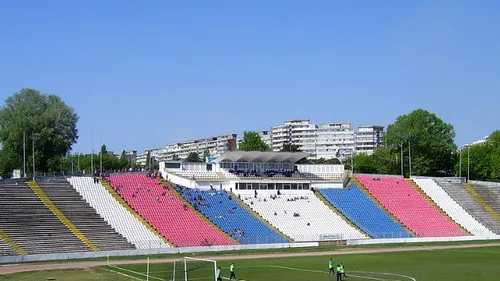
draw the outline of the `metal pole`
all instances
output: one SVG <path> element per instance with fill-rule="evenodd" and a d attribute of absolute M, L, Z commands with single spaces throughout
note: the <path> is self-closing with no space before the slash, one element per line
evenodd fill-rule
<path fill-rule="evenodd" d="M 403 144 L 401 141 L 401 174 L 404 178 L 404 165 L 403 161 L 404 163 L 403 158 L 404 160 L 403 153 Z"/>
<path fill-rule="evenodd" d="M 354 176 L 354 153 L 351 153 L 351 164 L 352 176 Z"/>
<path fill-rule="evenodd" d="M 74 175 L 74 165 L 73 156 L 71 159 L 71 174 Z"/>
<path fill-rule="evenodd" d="M 462 157 L 461 148 L 459 151 L 459 178 L 461 178 L 462 162 Z"/>
<path fill-rule="evenodd" d="M 150 264 L 150 259 L 148 256 L 147 261 L 147 271 L 146 280 L 149 281 Z"/>
<path fill-rule="evenodd" d="M 79 174 L 80 172 L 80 164 L 79 159 L 80 155 L 78 152 L 77 157 L 77 170 Z"/>
<path fill-rule="evenodd" d="M 411 152 L 411 143 L 410 141 L 408 142 L 409 148 L 409 176 L 411 179 L 412 173 L 412 167 Z"/>
<path fill-rule="evenodd" d="M 34 136 L 34 132 L 32 132 L 32 153 L 33 157 L 32 161 L 33 169 L 33 181 L 35 181 L 35 176 L 36 172 L 35 167 L 35 145 Z"/>
<path fill-rule="evenodd" d="M 23 131 L 23 178 L 26 178 L 26 133 L 27 132 Z"/>
<path fill-rule="evenodd" d="M 469 182 L 470 178 L 470 146 L 466 147 L 468 148 L 468 156 L 467 171 L 467 183 Z"/>
<path fill-rule="evenodd" d="M 101 154 L 103 154 L 102 147 L 103 146 L 102 139 L 102 131 L 100 134 L 100 141 L 101 145 L 100 154 L 100 175 L 102 176 L 103 171 L 102 160 L 103 155 Z"/>
<path fill-rule="evenodd" d="M 91 164 L 90 162 L 91 168 L 90 166 L 91 170 L 91 174 L 92 176 L 94 175 L 93 156 L 94 152 L 93 141 L 93 134 L 91 130 L 91 141 L 92 149 L 91 153 L 92 151 L 91 156 Z"/>

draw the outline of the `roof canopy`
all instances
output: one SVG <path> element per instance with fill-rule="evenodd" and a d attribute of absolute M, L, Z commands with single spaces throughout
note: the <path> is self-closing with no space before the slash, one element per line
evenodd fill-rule
<path fill-rule="evenodd" d="M 231 151 L 223 154 L 214 161 L 217 163 L 225 161 L 234 162 L 274 162 L 279 163 L 286 162 L 295 163 L 301 159 L 310 156 L 306 153 L 298 152 L 268 152 L 246 151 Z"/>

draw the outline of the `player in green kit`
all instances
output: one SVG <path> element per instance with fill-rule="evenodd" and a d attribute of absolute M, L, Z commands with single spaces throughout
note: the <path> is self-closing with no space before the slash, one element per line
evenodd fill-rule
<path fill-rule="evenodd" d="M 229 280 L 237 280 L 237 279 L 234 272 L 234 264 L 233 262 L 230 266 L 230 276 Z"/>
<path fill-rule="evenodd" d="M 329 268 L 329 275 L 332 276 L 335 274 L 334 265 L 332 258 L 331 257 L 328 264 Z"/>
<path fill-rule="evenodd" d="M 338 265 L 337 267 L 336 278 L 337 276 L 337 281 L 342 281 L 342 277 L 341 270 L 342 270 L 340 265 Z"/>
<path fill-rule="evenodd" d="M 347 278 L 346 273 L 345 275 L 344 267 L 343 263 L 340 263 L 341 271 L 342 276 L 345 278 Z"/>

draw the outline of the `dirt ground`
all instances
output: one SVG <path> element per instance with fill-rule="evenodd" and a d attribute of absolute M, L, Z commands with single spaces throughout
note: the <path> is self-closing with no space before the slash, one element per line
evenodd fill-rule
<path fill-rule="evenodd" d="M 363 249 L 348 248 L 332 251 L 328 251 L 288 253 L 253 254 L 218 256 L 204 256 L 202 258 L 216 260 L 249 259 L 272 258 L 300 257 L 317 256 L 334 256 L 350 254 L 377 253 L 416 251 L 426 251 L 450 249 L 476 248 L 489 247 L 499 247 L 500 243 L 490 243 L 488 244 L 451 245 L 433 246 L 394 247 L 381 248 Z M 107 265 L 106 261 L 84 261 L 80 262 L 27 264 L 16 264 L 0 265 L 0 275 L 22 272 L 47 270 L 56 269 L 64 269 L 87 268 Z M 122 264 L 137 264 L 144 263 L 144 260 L 121 260 L 117 261 L 113 261 L 109 264 L 117 265 Z M 157 263 L 178 261 L 180 258 L 168 258 L 164 259 L 153 259 L 149 262 Z"/>

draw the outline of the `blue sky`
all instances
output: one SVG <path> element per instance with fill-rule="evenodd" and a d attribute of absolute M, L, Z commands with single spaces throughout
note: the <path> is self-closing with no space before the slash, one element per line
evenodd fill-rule
<path fill-rule="evenodd" d="M 287 119 L 309 118 L 316 123 L 350 121 L 355 125 L 372 124 L 389 125 L 400 115 L 420 107 L 432 111 L 455 126 L 457 144 L 475 141 L 500 128 L 500 1 L 429 0 L 413 1 L 388 0 L 370 1 L 119 1 L 15 0 L 2 3 L 0 10 L 0 100 L 25 87 L 60 95 L 79 115 L 79 142 L 73 147 L 76 152 L 90 151 L 93 143 L 97 150 L 101 138 L 114 151 L 159 147 L 167 143 L 246 130 L 264 130 Z"/>

